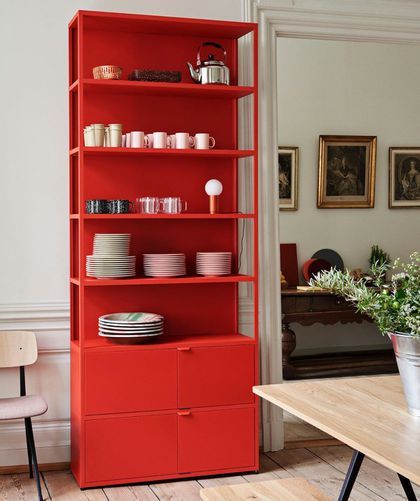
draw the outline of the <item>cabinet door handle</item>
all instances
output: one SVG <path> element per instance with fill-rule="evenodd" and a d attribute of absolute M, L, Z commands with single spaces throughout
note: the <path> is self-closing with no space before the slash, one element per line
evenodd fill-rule
<path fill-rule="evenodd" d="M 192 349 L 189 347 L 178 347 L 177 350 L 180 351 L 189 351 Z"/>
<path fill-rule="evenodd" d="M 186 410 L 184 411 L 179 411 L 177 412 L 178 416 L 188 416 L 192 413 L 190 411 Z"/>

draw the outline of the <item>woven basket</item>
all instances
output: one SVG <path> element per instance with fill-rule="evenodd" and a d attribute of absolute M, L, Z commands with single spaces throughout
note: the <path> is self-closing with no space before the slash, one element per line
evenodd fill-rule
<path fill-rule="evenodd" d="M 102 65 L 104 66 L 100 66 L 93 68 L 93 73 L 94 79 L 121 79 L 122 72 L 122 68 L 114 65 Z"/>

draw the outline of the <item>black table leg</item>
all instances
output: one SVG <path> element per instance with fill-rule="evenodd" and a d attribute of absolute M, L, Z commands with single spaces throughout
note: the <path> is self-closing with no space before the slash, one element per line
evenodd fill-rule
<path fill-rule="evenodd" d="M 354 451 L 343 485 L 339 496 L 338 501 L 346 501 L 348 500 L 362 463 L 365 456 L 364 454 L 358 451 Z"/>
<path fill-rule="evenodd" d="M 411 483 L 410 480 L 403 476 L 399 474 L 398 475 L 401 483 L 405 493 L 408 501 L 417 501 L 416 495 L 415 494 Z"/>

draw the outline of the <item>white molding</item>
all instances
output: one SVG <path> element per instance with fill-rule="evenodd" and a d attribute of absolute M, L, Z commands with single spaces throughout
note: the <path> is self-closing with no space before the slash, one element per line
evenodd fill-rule
<path fill-rule="evenodd" d="M 279 275 L 279 248 L 277 194 L 276 150 L 277 144 L 276 37 L 289 37 L 403 44 L 420 44 L 420 3 L 413 0 L 273 0 L 242 0 L 242 10 L 244 20 L 258 22 L 260 31 L 260 174 L 260 210 L 261 218 L 260 235 L 260 266 L 261 288 L 260 306 L 261 318 L 261 367 L 263 383 L 272 383 L 281 381 L 281 327 Z M 283 446 L 283 435 L 281 425 L 281 413 L 264 402 L 263 407 L 263 438 L 265 450 L 277 450 Z"/>
<path fill-rule="evenodd" d="M 34 417 L 33 422 L 34 435 L 39 463 L 67 462 L 70 458 L 70 420 L 44 420 Z M 1 422 L 0 430 L 0 466 L 22 465 L 27 463 L 27 453 L 25 437 L 25 429 L 23 420 Z"/>

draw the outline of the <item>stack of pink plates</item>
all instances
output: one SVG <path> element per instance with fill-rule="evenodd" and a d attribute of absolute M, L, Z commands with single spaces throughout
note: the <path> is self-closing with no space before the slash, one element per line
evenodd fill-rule
<path fill-rule="evenodd" d="M 207 276 L 212 276 L 227 275 L 231 274 L 231 266 L 232 252 L 197 252 L 196 257 L 196 270 L 197 274 Z"/>
<path fill-rule="evenodd" d="M 151 277 L 173 277 L 182 276 L 186 274 L 185 254 L 181 253 L 176 253 L 172 254 L 143 254 L 144 275 Z"/>

